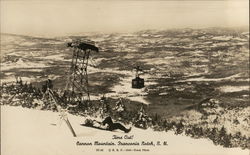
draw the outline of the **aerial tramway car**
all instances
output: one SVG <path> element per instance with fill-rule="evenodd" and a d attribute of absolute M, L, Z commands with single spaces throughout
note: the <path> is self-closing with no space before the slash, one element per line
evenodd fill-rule
<path fill-rule="evenodd" d="M 145 79 L 141 78 L 140 79 L 139 72 L 142 72 L 142 68 L 141 70 L 140 66 L 136 66 L 138 67 L 135 67 L 136 75 L 135 73 L 135 77 L 136 78 L 132 79 L 132 88 L 135 88 L 140 89 L 144 87 L 144 80 Z"/>

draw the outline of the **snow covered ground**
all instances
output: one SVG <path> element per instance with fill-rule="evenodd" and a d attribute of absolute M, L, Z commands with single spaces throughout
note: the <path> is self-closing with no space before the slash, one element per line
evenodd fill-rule
<path fill-rule="evenodd" d="M 77 135 L 77 138 L 72 136 L 65 122 L 60 122 L 59 113 L 55 113 L 50 111 L 43 111 L 31 109 L 27 109 L 19 107 L 1 106 L 1 154 L 4 155 L 41 155 L 75 155 L 87 153 L 106 154 L 152 154 L 152 153 L 156 154 L 194 155 L 206 155 L 210 154 L 215 155 L 248 155 L 250 150 L 242 150 L 238 148 L 224 148 L 221 146 L 215 146 L 210 140 L 204 139 L 195 139 L 182 135 L 176 135 L 172 132 L 155 132 L 150 129 L 144 130 L 136 128 L 132 128 L 131 132 L 128 134 L 118 131 L 113 132 L 85 127 L 80 125 L 86 118 L 68 114 L 69 119 Z M 135 142 L 142 143 L 142 141 L 149 142 L 153 141 L 155 145 L 159 141 L 161 142 L 161 146 L 118 146 L 119 145 L 113 146 L 94 145 L 94 141 L 105 142 L 112 142 L 118 145 L 118 141 L 130 143 L 131 142 Z M 92 143 L 92 146 L 81 145 L 77 145 L 77 143 Z M 112 139 L 113 135 L 124 137 L 122 139 Z M 126 137 L 129 137 L 133 139 L 124 139 Z M 165 141 L 167 145 L 162 144 Z"/>
<path fill-rule="evenodd" d="M 3 71 L 7 71 L 13 69 L 28 68 L 40 68 L 49 67 L 47 66 L 43 63 L 31 62 L 27 62 L 23 61 L 21 58 L 16 61 L 18 62 L 9 62 L 1 63 L 1 70 Z"/>

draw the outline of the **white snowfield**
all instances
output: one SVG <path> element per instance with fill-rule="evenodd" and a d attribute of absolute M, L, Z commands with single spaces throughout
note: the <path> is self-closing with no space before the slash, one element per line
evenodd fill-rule
<path fill-rule="evenodd" d="M 73 155 L 94 154 L 131 154 L 129 155 L 137 154 L 178 155 L 249 155 L 249 150 L 243 150 L 239 148 L 224 148 L 221 146 L 215 146 L 210 140 L 204 139 L 195 139 L 182 135 L 176 135 L 172 132 L 155 132 L 150 129 L 144 130 L 133 127 L 130 133 L 126 134 L 118 130 L 114 132 L 85 127 L 80 125 L 86 118 L 68 114 L 68 117 L 76 133 L 77 137 L 73 137 L 65 122 L 60 122 L 59 113 L 48 111 L 43 111 L 18 107 L 1 106 L 1 154 L 4 155 Z M 149 146 L 145 145 L 135 146 L 128 145 L 124 146 L 116 145 L 117 146 L 107 145 L 94 145 L 95 141 L 104 142 L 111 142 L 118 144 L 118 141 L 129 143 L 133 142 L 135 143 L 150 142 L 152 141 L 156 145 L 157 141 L 161 141 L 161 146 Z M 114 135 L 123 137 L 123 139 L 112 139 Z M 82 143 L 92 143 L 92 146 L 82 145 L 76 145 Z M 168 145 L 163 145 L 164 140 Z M 125 137 L 133 139 L 124 139 Z"/>

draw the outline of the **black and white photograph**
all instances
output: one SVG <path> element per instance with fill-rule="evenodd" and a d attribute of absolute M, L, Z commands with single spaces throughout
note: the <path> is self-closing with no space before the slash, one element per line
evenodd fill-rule
<path fill-rule="evenodd" d="M 249 0 L 243 0 L 0 0 L 0 59 L 1 64 L 0 68 L 1 146 L 1 155 L 81 155 L 85 154 L 100 155 L 114 154 L 119 155 L 250 155 L 250 120 L 249 25 Z"/>

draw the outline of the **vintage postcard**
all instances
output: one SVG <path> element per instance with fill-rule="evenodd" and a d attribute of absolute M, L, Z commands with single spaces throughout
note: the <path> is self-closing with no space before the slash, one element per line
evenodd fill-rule
<path fill-rule="evenodd" d="M 85 154 L 100 155 L 114 154 L 119 155 L 142 155 L 146 154 L 171 155 L 249 155 L 250 145 L 249 54 L 249 0 L 111 0 L 1 0 L 1 53 L 0 82 L 1 126 L 1 155 L 81 155 Z"/>

